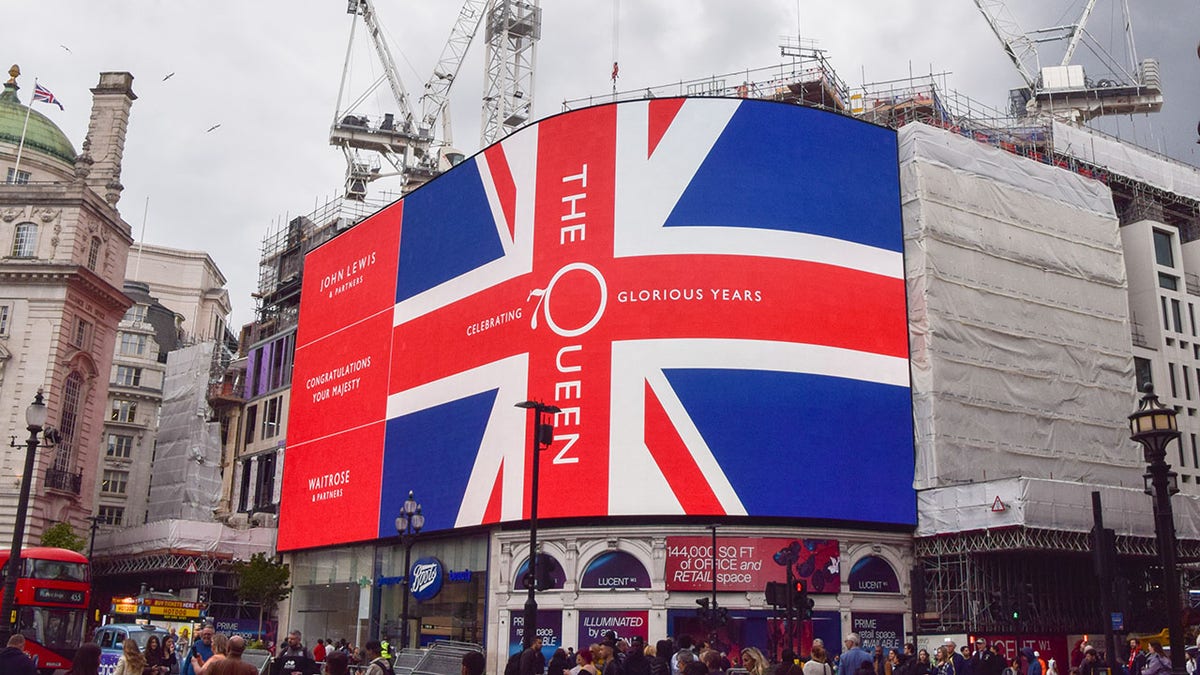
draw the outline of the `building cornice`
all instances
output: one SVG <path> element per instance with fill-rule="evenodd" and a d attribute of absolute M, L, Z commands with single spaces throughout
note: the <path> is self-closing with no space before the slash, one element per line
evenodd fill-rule
<path fill-rule="evenodd" d="M 39 261 L 27 262 L 10 259 L 0 261 L 0 284 L 15 285 L 38 285 L 55 286 L 64 285 L 78 287 L 105 309 L 123 312 L 133 304 L 133 300 L 95 273 L 79 265 Z"/>

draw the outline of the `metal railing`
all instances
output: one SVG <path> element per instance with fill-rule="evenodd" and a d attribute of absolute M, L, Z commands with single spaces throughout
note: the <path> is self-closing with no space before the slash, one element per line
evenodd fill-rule
<path fill-rule="evenodd" d="M 69 492 L 77 495 L 81 494 L 82 480 L 82 472 L 74 473 L 53 468 L 49 468 L 46 472 L 44 484 L 46 488 Z"/>

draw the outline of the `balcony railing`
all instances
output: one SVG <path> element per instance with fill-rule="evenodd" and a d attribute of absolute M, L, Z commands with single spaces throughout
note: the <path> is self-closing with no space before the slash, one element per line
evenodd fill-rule
<path fill-rule="evenodd" d="M 82 473 L 74 473 L 53 468 L 48 468 L 46 474 L 44 485 L 47 488 L 72 493 L 76 495 L 81 494 L 82 480 Z"/>

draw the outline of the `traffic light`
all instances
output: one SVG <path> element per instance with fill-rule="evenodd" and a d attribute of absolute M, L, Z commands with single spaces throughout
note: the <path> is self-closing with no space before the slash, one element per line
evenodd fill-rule
<path fill-rule="evenodd" d="M 783 607 L 787 605 L 787 588 L 785 583 L 781 582 L 767 582 L 765 592 L 767 604 L 777 607 Z"/>
<path fill-rule="evenodd" d="M 807 582 L 804 580 L 796 580 L 794 587 L 795 606 L 799 620 L 808 620 L 812 619 L 815 602 L 808 594 L 807 589 Z"/>

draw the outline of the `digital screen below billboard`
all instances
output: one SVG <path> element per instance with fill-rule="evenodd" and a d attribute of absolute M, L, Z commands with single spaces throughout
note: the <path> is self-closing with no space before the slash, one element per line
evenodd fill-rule
<path fill-rule="evenodd" d="M 532 414 L 514 405 L 530 399 L 558 407 L 552 444 L 540 454 L 540 518 L 658 515 L 788 516 L 883 524 L 914 524 L 913 449 L 896 139 L 893 131 L 815 109 L 752 100 L 660 99 L 595 107 L 554 116 L 513 134 L 309 254 L 305 263 L 280 518 L 279 549 L 287 550 L 395 535 L 394 519 L 410 489 L 423 505 L 427 530 L 527 519 L 532 465 Z"/>

